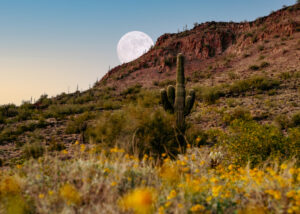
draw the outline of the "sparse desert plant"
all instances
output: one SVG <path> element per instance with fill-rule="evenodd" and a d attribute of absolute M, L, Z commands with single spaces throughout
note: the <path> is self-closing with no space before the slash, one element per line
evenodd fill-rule
<path fill-rule="evenodd" d="M 75 118 L 71 119 L 70 120 L 67 124 L 65 132 L 68 134 L 77 134 L 81 133 L 85 131 L 87 127 L 87 120 L 90 119 L 91 115 L 87 112 L 80 115 Z"/>
<path fill-rule="evenodd" d="M 209 104 L 214 104 L 220 97 L 224 95 L 224 92 L 222 91 L 222 87 L 216 86 L 214 87 L 206 87 L 202 88 L 200 98 L 201 96 L 202 100 Z"/>
<path fill-rule="evenodd" d="M 228 125 L 235 120 L 241 120 L 248 121 L 252 119 L 250 112 L 246 109 L 242 107 L 238 106 L 231 111 L 224 113 L 223 120 L 227 125 Z"/>
<path fill-rule="evenodd" d="M 34 142 L 32 143 L 26 143 L 23 147 L 23 153 L 26 158 L 37 158 L 41 157 L 44 153 L 45 149 L 42 143 L 38 142 Z"/>
<path fill-rule="evenodd" d="M 300 126 L 300 112 L 296 113 L 292 116 L 292 122 L 293 126 Z"/>
<path fill-rule="evenodd" d="M 249 65 L 249 69 L 254 71 L 259 70 L 260 67 L 256 65 L 251 65 L 250 67 Z"/>

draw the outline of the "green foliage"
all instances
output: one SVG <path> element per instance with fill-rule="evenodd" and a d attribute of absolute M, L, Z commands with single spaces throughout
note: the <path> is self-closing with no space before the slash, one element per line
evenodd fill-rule
<path fill-rule="evenodd" d="M 42 156 L 44 154 L 44 150 L 45 150 L 43 145 L 42 144 L 38 142 L 33 142 L 35 143 L 28 143 L 24 145 L 23 149 L 23 153 L 25 157 L 29 159 L 30 158 L 38 158 Z"/>
<path fill-rule="evenodd" d="M 64 143 L 55 141 L 56 140 L 52 140 L 49 144 L 49 148 L 48 146 L 49 151 L 62 151 L 62 150 L 66 149 L 66 147 Z"/>
<path fill-rule="evenodd" d="M 95 142 L 104 144 L 108 146 L 114 146 L 117 142 L 118 138 L 122 137 L 123 134 L 127 134 L 124 129 L 126 122 L 126 116 L 124 112 L 122 111 L 117 111 L 113 112 L 105 112 L 102 114 L 100 116 L 97 120 L 97 124 L 93 127 L 89 127 L 87 131 L 89 137 Z"/>
<path fill-rule="evenodd" d="M 91 104 L 86 104 L 82 105 L 76 104 L 67 104 L 63 105 L 51 105 L 47 110 L 43 112 L 43 116 L 46 118 L 51 118 L 62 119 L 66 118 L 66 116 L 74 114 L 78 114 L 82 113 L 86 111 L 90 111 L 94 109 L 95 107 L 95 105 Z"/>
<path fill-rule="evenodd" d="M 237 107 L 232 110 L 232 111 L 225 113 L 224 112 L 223 120 L 227 125 L 231 124 L 231 122 L 238 119 L 239 120 L 241 120 L 248 121 L 252 119 L 250 112 L 246 109 L 241 107 Z"/>
<path fill-rule="evenodd" d="M 135 94 L 139 93 L 141 91 L 142 85 L 138 84 L 137 84 L 133 86 L 131 86 L 129 87 L 122 92 L 121 91 L 121 95 L 126 96 L 126 95 Z"/>
<path fill-rule="evenodd" d="M 280 114 L 276 116 L 274 120 L 275 124 L 277 125 L 279 129 L 287 129 L 291 126 L 291 122 L 287 115 L 283 114 Z"/>
<path fill-rule="evenodd" d="M 99 143 L 106 147 L 110 147 L 117 145 L 122 148 L 131 153 L 134 153 L 142 156 L 144 153 L 158 156 L 162 153 L 166 153 L 173 154 L 178 152 L 178 144 L 175 137 L 173 123 L 173 117 L 159 109 L 145 108 L 138 105 L 136 106 L 130 106 L 121 110 L 113 112 L 106 112 L 100 115 L 97 124 L 93 127 L 88 127 L 87 134 L 92 142 Z"/>
<path fill-rule="evenodd" d="M 0 106 L 0 116 L 1 114 L 3 118 L 7 118 L 16 116 L 18 113 L 17 107 L 13 104 L 6 104 L 8 105 L 4 105 Z"/>
<path fill-rule="evenodd" d="M 9 127 L 3 129 L 0 133 L 0 144 L 3 144 L 8 142 L 12 142 L 16 140 L 20 135 L 26 132 L 31 132 L 38 128 L 43 128 L 48 125 L 47 124 L 44 120 L 38 120 L 40 121 L 29 122 L 19 125 L 15 128 Z"/>
<path fill-rule="evenodd" d="M 292 116 L 292 121 L 291 121 L 293 126 L 295 127 L 296 126 L 300 126 L 300 112 L 296 113 Z"/>
<path fill-rule="evenodd" d="M 250 71 L 251 70 L 254 70 L 255 71 L 260 69 L 260 67 L 256 65 L 253 65 L 249 66 Z"/>
<path fill-rule="evenodd" d="M 229 93 L 232 94 L 240 94 L 249 91 L 254 91 L 254 90 L 258 91 L 271 90 L 269 89 L 277 88 L 280 84 L 281 83 L 277 80 L 262 76 L 255 76 L 249 79 L 237 81 L 230 85 L 229 89 Z"/>
<path fill-rule="evenodd" d="M 86 112 L 81 115 L 77 116 L 76 118 L 72 118 L 68 121 L 65 132 L 67 133 L 65 134 L 77 134 L 81 133 L 85 131 L 87 127 L 87 119 L 88 121 L 91 117 L 91 114 L 88 112 Z"/>
<path fill-rule="evenodd" d="M 231 125 L 230 133 L 226 134 L 222 137 L 221 144 L 225 146 L 228 157 L 235 164 L 240 165 L 244 165 L 250 162 L 252 166 L 262 163 L 269 159 L 274 159 L 285 160 L 291 158 L 295 156 L 299 157 L 300 139 L 299 129 L 291 132 L 292 133 L 289 137 L 285 137 L 276 127 L 269 125 L 260 125 L 256 122 L 252 121 L 234 120 Z"/>
<path fill-rule="evenodd" d="M 199 97 L 204 101 L 209 104 L 214 104 L 216 100 L 217 100 L 221 97 L 224 96 L 224 91 L 222 90 L 222 86 L 216 86 L 214 87 L 203 87 L 200 89 L 200 93 Z"/>

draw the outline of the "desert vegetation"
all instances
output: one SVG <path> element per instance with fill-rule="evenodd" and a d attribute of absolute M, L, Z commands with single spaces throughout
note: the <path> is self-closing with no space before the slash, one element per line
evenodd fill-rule
<path fill-rule="evenodd" d="M 55 97 L 42 96 L 35 102 L 24 102 L 19 106 L 9 104 L 0 106 L 0 213 L 132 213 L 136 214 L 171 213 L 300 213 L 300 93 L 299 40 L 299 31 L 294 31 L 300 23 L 296 15 L 300 5 L 294 5 L 252 22 L 249 29 L 234 33 L 237 23 L 211 23 L 196 24 L 194 29 L 177 34 L 163 36 L 160 45 L 152 48 L 155 57 L 148 55 L 112 70 L 110 75 L 85 92 L 63 93 Z M 177 70 L 180 78 L 175 77 L 177 44 L 185 44 L 177 41 L 195 34 L 202 36 L 202 31 L 207 34 L 209 44 L 199 43 L 202 51 L 199 56 L 188 55 L 189 60 L 184 68 L 180 55 Z M 225 35 L 222 42 L 230 42 L 223 47 L 212 47 L 219 32 Z M 291 31 L 291 35 L 281 34 L 276 27 L 284 26 Z M 230 46 L 234 47 L 227 52 L 216 52 Z M 158 58 L 155 51 L 166 54 L 162 59 Z M 148 71 L 154 78 L 148 81 L 149 76 L 143 76 Z M 288 22 L 281 17 L 294 18 Z M 240 23 L 242 28 L 248 23 Z M 166 65 L 161 68 L 159 63 Z M 276 29 L 276 34 L 270 30 Z"/>

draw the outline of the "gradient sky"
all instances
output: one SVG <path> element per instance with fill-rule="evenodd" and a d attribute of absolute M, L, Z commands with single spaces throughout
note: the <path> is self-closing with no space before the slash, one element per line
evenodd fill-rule
<path fill-rule="evenodd" d="M 28 100 L 32 97 L 37 99 L 40 95 L 45 93 L 52 96 L 65 92 L 74 92 L 78 83 L 80 91 L 86 89 L 107 72 L 109 67 L 113 67 L 120 64 L 116 51 L 118 41 L 127 32 L 135 30 L 146 32 L 154 41 L 161 35 L 165 33 L 175 33 L 186 25 L 191 28 L 194 22 L 219 21 L 234 21 L 253 20 L 258 17 L 267 15 L 273 10 L 281 9 L 283 5 L 295 4 L 296 0 L 171 0 L 31 0 L 0 0 L 0 104 L 12 103 L 19 104 L 24 100 Z"/>

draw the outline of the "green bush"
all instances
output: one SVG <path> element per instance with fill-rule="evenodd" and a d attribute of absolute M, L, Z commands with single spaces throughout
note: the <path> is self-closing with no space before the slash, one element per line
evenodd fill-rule
<path fill-rule="evenodd" d="M 220 97 L 224 96 L 224 90 L 223 86 L 216 86 L 214 87 L 198 87 L 194 88 L 196 92 L 196 97 L 199 98 L 205 102 L 209 104 L 214 104 Z"/>
<path fill-rule="evenodd" d="M 89 120 L 91 116 L 89 113 L 90 112 L 87 112 L 80 115 L 75 118 L 72 118 L 68 121 L 65 132 L 67 133 L 65 134 L 77 134 L 81 133 L 86 130 L 87 126 L 87 120 Z"/>
<path fill-rule="evenodd" d="M 0 114 L 5 118 L 13 117 L 17 115 L 18 113 L 17 107 L 13 104 L 6 104 L 8 105 L 4 105 L 0 106 Z"/>
<path fill-rule="evenodd" d="M 290 118 L 287 115 L 281 114 L 277 115 L 276 116 L 274 119 L 275 124 L 277 125 L 279 129 L 284 130 L 282 129 L 287 129 L 292 126 Z"/>
<path fill-rule="evenodd" d="M 234 120 L 231 124 L 231 128 L 229 133 L 222 136 L 221 145 L 225 146 L 227 155 L 229 160 L 238 165 L 244 165 L 250 162 L 251 166 L 257 165 L 269 159 L 274 159 L 285 160 L 293 157 L 299 155 L 299 145 L 300 136 L 299 132 L 294 131 L 290 137 L 286 137 L 281 133 L 279 129 L 273 126 L 269 125 L 261 125 L 256 122 L 252 121 Z"/>
<path fill-rule="evenodd" d="M 277 80 L 262 76 L 254 76 L 254 77 L 247 79 L 234 82 L 233 84 L 229 86 L 229 92 L 227 93 L 234 94 L 240 94 L 249 91 L 263 91 L 272 89 L 277 88 L 280 84 L 281 83 Z"/>
<path fill-rule="evenodd" d="M 52 140 L 49 145 L 49 151 L 61 151 L 65 149 L 66 149 L 66 147 L 64 143 L 55 141 L 56 140 Z"/>
<path fill-rule="evenodd" d="M 43 145 L 42 144 L 38 142 L 33 142 L 35 143 L 28 143 L 23 146 L 23 153 L 26 158 L 35 158 L 35 159 L 40 157 L 44 154 L 44 150 L 45 150 Z"/>
<path fill-rule="evenodd" d="M 296 113 L 292 116 L 292 124 L 295 128 L 295 126 L 300 126 L 300 112 Z"/>
<path fill-rule="evenodd" d="M 123 111 L 118 111 L 114 112 L 105 112 L 100 115 L 100 116 L 97 120 L 97 124 L 93 127 L 89 127 L 87 131 L 87 133 L 91 140 L 92 140 L 97 143 L 101 143 L 106 145 L 109 146 L 114 146 L 117 142 L 118 138 L 121 138 L 124 133 L 124 128 L 126 120 L 126 119 L 125 115 Z"/>
<path fill-rule="evenodd" d="M 250 71 L 251 70 L 255 70 L 253 71 L 259 70 L 260 67 L 256 65 L 253 65 L 249 66 Z"/>
<path fill-rule="evenodd" d="M 227 125 L 231 124 L 231 122 L 238 119 L 238 120 L 242 120 L 247 121 L 251 120 L 252 118 L 249 110 L 246 109 L 241 107 L 237 107 L 232 110 L 232 111 L 226 113 L 225 112 L 223 116 L 223 120 Z"/>
<path fill-rule="evenodd" d="M 173 117 L 160 109 L 145 108 L 138 105 L 136 106 L 130 106 L 121 110 L 113 112 L 108 112 L 101 114 L 96 125 L 88 128 L 87 133 L 92 142 L 101 143 L 105 146 L 111 147 L 116 145 L 121 147 L 130 153 L 134 153 L 139 155 L 150 154 L 154 156 L 158 156 L 162 153 L 174 154 L 178 153 L 178 147 L 173 126 Z"/>

